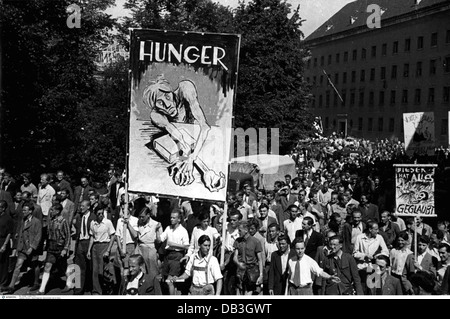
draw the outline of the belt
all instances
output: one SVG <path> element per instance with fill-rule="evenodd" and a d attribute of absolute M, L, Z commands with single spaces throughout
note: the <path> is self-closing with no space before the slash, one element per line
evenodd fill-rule
<path fill-rule="evenodd" d="M 88 241 L 91 239 L 79 239 L 80 242 Z"/>
<path fill-rule="evenodd" d="M 92 244 L 109 244 L 109 242 L 95 242 Z"/>
<path fill-rule="evenodd" d="M 300 289 L 311 288 L 312 284 L 313 283 L 309 283 L 305 285 L 296 286 L 296 285 L 289 281 L 289 285 L 295 288 L 296 289 Z"/>

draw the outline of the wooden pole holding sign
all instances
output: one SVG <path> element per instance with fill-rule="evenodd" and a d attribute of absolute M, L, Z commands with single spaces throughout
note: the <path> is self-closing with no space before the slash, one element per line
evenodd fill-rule
<path fill-rule="evenodd" d="M 417 233 L 416 229 L 417 225 L 417 217 L 419 216 L 415 216 L 414 219 L 414 227 L 415 225 L 414 230 L 414 259 L 417 260 Z"/>
<path fill-rule="evenodd" d="M 221 250 L 220 265 L 223 265 L 225 256 L 225 249 L 226 231 L 227 223 L 226 225 L 227 215 L 227 203 L 225 200 L 224 207 L 224 211 L 222 217 L 222 243 Z"/>

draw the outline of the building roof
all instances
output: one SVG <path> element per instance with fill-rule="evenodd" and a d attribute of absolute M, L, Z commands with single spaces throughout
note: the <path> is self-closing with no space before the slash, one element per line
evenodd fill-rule
<path fill-rule="evenodd" d="M 360 27 L 366 26 L 367 18 L 374 13 L 373 9 L 367 12 L 369 4 L 377 4 L 381 9 L 381 28 L 384 20 L 419 11 L 436 5 L 440 5 L 446 3 L 450 4 L 450 0 L 357 0 L 346 5 L 305 39 L 305 41 L 315 40 L 319 38 L 336 34 Z"/>

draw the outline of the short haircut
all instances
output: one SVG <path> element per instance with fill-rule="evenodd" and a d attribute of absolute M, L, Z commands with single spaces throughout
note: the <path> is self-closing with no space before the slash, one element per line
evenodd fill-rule
<path fill-rule="evenodd" d="M 384 260 L 386 262 L 386 266 L 388 266 L 389 268 L 390 264 L 390 258 L 387 256 L 383 254 L 380 254 L 376 256 L 376 260 Z"/>
<path fill-rule="evenodd" d="M 22 192 L 22 197 L 25 196 L 28 198 L 26 199 L 30 199 L 31 197 L 31 193 L 29 191 L 26 191 Z"/>
<path fill-rule="evenodd" d="M 423 243 L 428 245 L 430 241 L 430 238 L 429 237 L 425 235 L 421 235 L 420 237 L 419 235 L 418 241 L 419 243 Z"/>
<path fill-rule="evenodd" d="M 22 177 L 27 179 L 31 181 L 31 174 L 27 172 L 21 174 Z"/>
<path fill-rule="evenodd" d="M 241 227 L 247 230 L 248 230 L 249 226 L 248 222 L 246 221 L 239 221 L 238 226 L 239 227 Z"/>
<path fill-rule="evenodd" d="M 289 246 L 291 244 L 289 236 L 285 234 L 282 234 L 278 236 L 278 241 L 280 241 L 285 240 Z"/>
<path fill-rule="evenodd" d="M 200 237 L 198 240 L 198 244 L 201 245 L 205 242 L 207 241 L 211 242 L 211 238 L 207 235 L 205 234 L 201 236 Z"/>
<path fill-rule="evenodd" d="M 271 223 L 268 227 L 268 229 L 275 227 L 277 231 L 278 230 L 279 232 L 280 228 L 280 225 L 278 223 L 275 222 Z"/>
<path fill-rule="evenodd" d="M 96 200 L 99 200 L 99 194 L 96 192 L 95 192 L 88 197 L 90 197 L 94 196 Z"/>
<path fill-rule="evenodd" d="M 6 201 L 4 200 L 0 200 L 0 206 L 5 209 L 9 208 L 8 207 L 8 205 Z"/>
<path fill-rule="evenodd" d="M 34 211 L 35 206 L 34 205 L 34 204 L 30 202 L 31 203 L 27 203 L 23 204 L 22 208 L 27 207 L 28 207 L 30 211 Z"/>
<path fill-rule="evenodd" d="M 331 242 L 333 240 L 338 240 L 340 244 L 343 244 L 343 237 L 338 235 L 336 235 L 332 237 L 330 239 L 329 237 L 329 242 Z"/>
<path fill-rule="evenodd" d="M 208 219 L 209 221 L 210 217 L 210 212 L 208 211 L 204 211 L 200 212 L 200 213 L 198 217 L 199 220 L 202 221 Z"/>
<path fill-rule="evenodd" d="M 247 220 L 247 222 L 248 228 L 253 227 L 258 230 L 261 226 L 261 225 L 258 219 L 254 218 Z"/>
<path fill-rule="evenodd" d="M 302 219 L 306 221 L 307 221 L 308 225 L 311 226 L 315 223 L 314 222 L 313 218 L 309 217 L 311 216 L 307 216 Z"/>
<path fill-rule="evenodd" d="M 269 210 L 269 206 L 263 203 L 259 206 L 258 210 L 259 208 L 260 212 L 263 208 L 267 208 L 265 209 Z"/>
<path fill-rule="evenodd" d="M 63 206 L 59 203 L 56 204 L 55 205 L 54 203 L 53 208 L 59 212 L 60 213 L 62 212 L 63 208 Z"/>
<path fill-rule="evenodd" d="M 450 245 L 446 243 L 440 243 L 438 247 L 438 249 L 440 249 L 445 248 L 447 253 L 449 253 L 450 251 Z"/>
<path fill-rule="evenodd" d="M 398 235 L 397 239 L 400 238 L 401 238 L 406 241 L 409 239 L 409 236 L 407 232 L 400 232 Z"/>
<path fill-rule="evenodd" d="M 304 243 L 304 239 L 301 237 L 296 237 L 292 243 L 292 247 L 295 247 L 297 243 Z"/>
<path fill-rule="evenodd" d="M 290 211 L 293 209 L 291 208 L 296 208 L 298 210 L 299 209 L 297 205 L 293 204 L 290 204 L 292 205 L 288 206 L 287 210 Z"/>
<path fill-rule="evenodd" d="M 138 263 L 139 266 L 143 266 L 145 263 L 145 261 L 142 255 L 140 254 L 134 254 L 130 256 L 129 259 L 136 259 Z"/>
<path fill-rule="evenodd" d="M 379 224 L 375 221 L 371 220 L 369 221 L 368 221 L 366 225 L 365 232 L 368 232 L 376 223 L 377 225 Z"/>
<path fill-rule="evenodd" d="M 291 175 L 290 174 L 286 174 L 285 177 L 286 178 L 287 177 L 291 178 Z"/>
<path fill-rule="evenodd" d="M 238 220 L 242 220 L 243 216 L 241 212 L 237 209 L 233 208 L 234 209 L 230 209 L 229 214 L 228 212 L 229 217 L 234 216 L 238 216 Z"/>

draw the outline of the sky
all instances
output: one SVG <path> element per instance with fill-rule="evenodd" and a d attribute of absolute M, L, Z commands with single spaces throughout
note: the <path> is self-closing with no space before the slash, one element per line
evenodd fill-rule
<path fill-rule="evenodd" d="M 355 0 L 288 0 L 287 2 L 292 5 L 291 9 L 294 10 L 300 4 L 300 17 L 306 21 L 303 24 L 301 29 L 304 34 L 305 38 L 309 35 L 331 17 L 345 5 Z M 128 11 L 123 9 L 124 0 L 116 0 L 116 6 L 105 11 L 115 17 L 120 17 L 129 14 Z M 238 5 L 238 0 L 216 0 L 220 4 L 234 8 Z"/>

